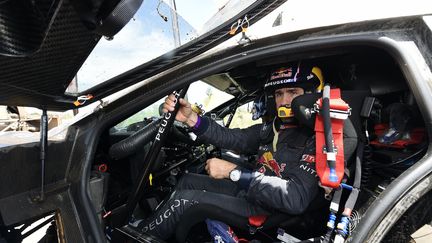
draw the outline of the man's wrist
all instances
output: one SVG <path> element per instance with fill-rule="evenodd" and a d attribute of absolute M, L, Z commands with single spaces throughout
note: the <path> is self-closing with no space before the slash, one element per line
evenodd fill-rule
<path fill-rule="evenodd" d="M 199 116 L 199 118 L 197 115 L 197 121 L 193 127 L 191 127 L 192 132 L 197 136 L 200 136 L 204 134 L 208 129 L 210 125 L 210 120 L 208 117 L 202 116 L 204 117 Z"/>

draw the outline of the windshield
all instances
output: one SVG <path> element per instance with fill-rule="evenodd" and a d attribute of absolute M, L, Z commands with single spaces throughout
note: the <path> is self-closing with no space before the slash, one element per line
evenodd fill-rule
<path fill-rule="evenodd" d="M 211 30 L 211 28 L 204 27 L 207 21 L 224 7 L 228 0 L 208 0 L 204 1 L 190 0 L 145 0 L 135 15 L 123 29 L 111 40 L 102 38 L 80 69 L 75 80 L 70 86 L 66 92 L 69 93 L 79 93 L 133 68 L 149 61 L 186 43 Z M 236 14 L 240 7 L 245 8 L 255 1 L 250 0 L 245 1 L 229 1 L 232 2 L 240 2 L 237 7 L 236 11 L 229 11 L 223 18 L 228 18 Z M 218 26 L 213 25 L 212 29 Z"/>

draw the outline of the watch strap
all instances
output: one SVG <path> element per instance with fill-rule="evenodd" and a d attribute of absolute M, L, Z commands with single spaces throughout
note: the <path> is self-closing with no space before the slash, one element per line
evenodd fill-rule
<path fill-rule="evenodd" d="M 241 174 L 240 178 L 238 182 L 239 187 L 242 189 L 248 189 L 251 182 L 254 176 L 253 175 L 252 171 L 245 169 L 241 169 Z"/>

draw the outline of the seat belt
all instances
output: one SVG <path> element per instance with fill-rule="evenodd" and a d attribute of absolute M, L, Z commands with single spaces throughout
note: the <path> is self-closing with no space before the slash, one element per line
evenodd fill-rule
<path fill-rule="evenodd" d="M 329 242 L 334 242 L 341 243 L 345 242 L 348 237 L 350 233 L 350 225 L 351 221 L 350 218 L 359 194 L 361 183 L 361 164 L 364 147 L 363 141 L 358 143 L 356 155 L 355 174 L 354 181 L 352 186 L 345 184 L 345 178 L 339 189 L 335 190 L 330 207 L 330 212 L 328 221 L 327 226 L 327 232 L 324 236 L 320 237 L 320 242 L 326 243 Z M 337 214 L 339 210 L 340 205 L 340 201 L 343 189 L 347 189 L 351 191 L 345 204 L 344 210 L 339 218 L 339 222 L 336 226 L 337 218 Z M 336 235 L 335 233 L 334 238 L 332 241 L 333 234 L 336 229 Z"/>
<path fill-rule="evenodd" d="M 323 97 L 316 102 L 314 106 L 314 110 L 317 114 L 315 119 L 316 151 L 316 169 L 320 182 L 321 186 L 335 189 L 330 208 L 329 218 L 327 224 L 327 232 L 324 236 L 320 237 L 322 242 L 330 242 L 333 236 L 334 230 L 338 227 L 337 234 L 347 232 L 349 224 L 349 216 L 340 218 L 340 222 L 336 226 L 338 212 L 340 207 L 340 202 L 342 194 L 342 188 L 351 187 L 341 183 L 346 181 L 345 172 L 344 150 L 343 143 L 343 133 L 344 121 L 351 113 L 351 109 L 347 103 L 341 99 L 341 94 L 340 89 L 330 89 L 330 85 L 326 84 L 323 91 Z"/>
<path fill-rule="evenodd" d="M 344 242 L 348 237 L 350 233 L 350 218 L 356 202 L 360 191 L 361 181 L 361 165 L 364 146 L 363 142 L 359 142 L 357 147 L 356 160 L 355 171 L 355 175 L 353 185 L 350 189 L 351 191 L 345 205 L 344 211 L 343 211 L 341 216 L 340 221 L 337 226 L 336 234 L 334 242 Z"/>
<path fill-rule="evenodd" d="M 321 242 L 345 242 L 350 233 L 350 218 L 359 194 L 361 182 L 361 165 L 364 146 L 363 142 L 359 141 L 357 147 L 354 182 L 352 186 L 345 184 L 347 178 L 344 178 L 344 171 L 345 167 L 343 153 L 343 122 L 350 114 L 350 107 L 341 99 L 340 90 L 336 89 L 332 89 L 327 97 L 323 93 L 323 98 L 317 101 L 316 110 L 320 112 L 316 117 L 315 129 L 316 131 L 316 159 L 317 173 L 320 178 L 321 184 L 336 189 L 334 193 L 332 201 L 330 205 L 330 210 L 329 219 L 327 225 L 327 234 L 321 237 Z M 339 223 L 336 225 L 338 212 L 340 207 L 340 201 L 343 189 L 349 189 L 350 193 L 345 205 L 344 209 L 339 219 Z M 324 100 L 329 99 L 329 111 L 331 119 L 331 129 L 326 128 L 325 113 Z M 335 142 L 329 146 L 335 146 L 335 150 L 336 156 L 328 153 L 328 138 L 323 137 L 330 132 Z M 334 167 L 330 168 L 332 159 L 335 159 Z M 336 229 L 336 233 L 332 241 L 333 233 Z M 323 145 L 323 140 L 326 144 L 326 146 Z M 334 170 L 332 175 L 331 170 Z M 336 175 L 336 178 L 332 177 Z"/>
<path fill-rule="evenodd" d="M 317 101 L 314 107 L 314 111 L 317 112 L 315 124 L 316 146 L 316 170 L 322 186 L 333 188 L 338 188 L 344 176 L 345 166 L 344 159 L 343 136 L 343 128 L 344 120 L 347 119 L 351 112 L 351 109 L 348 104 L 341 99 L 340 89 L 330 89 L 330 85 L 325 85 L 323 93 L 323 97 Z"/>
<path fill-rule="evenodd" d="M 329 209 L 330 212 L 327 224 L 327 231 L 325 235 L 321 237 L 320 238 L 322 242 L 330 242 L 331 238 L 336 227 L 337 214 L 339 210 L 340 204 L 340 200 L 342 195 L 342 191 L 340 188 L 339 190 L 335 190 L 335 191 L 332 198 Z"/>

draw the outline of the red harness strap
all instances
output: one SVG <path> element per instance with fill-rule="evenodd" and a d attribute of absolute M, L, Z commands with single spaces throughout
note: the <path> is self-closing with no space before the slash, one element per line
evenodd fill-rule
<path fill-rule="evenodd" d="M 337 177 L 337 181 L 333 181 L 329 180 L 330 170 L 327 163 L 328 156 L 334 156 L 325 152 L 325 143 L 324 124 L 322 116 L 318 113 L 316 116 L 315 126 L 316 138 L 316 167 L 317 173 L 320 179 L 321 185 L 333 188 L 338 188 L 344 176 L 344 166 L 345 168 L 344 159 L 343 134 L 343 127 L 344 121 L 350 112 L 350 108 L 348 104 L 341 99 L 340 89 L 330 89 L 330 110 L 331 124 L 334 143 L 336 150 L 336 166 L 335 170 Z M 317 101 L 318 110 L 320 110 L 322 106 L 322 98 Z"/>

